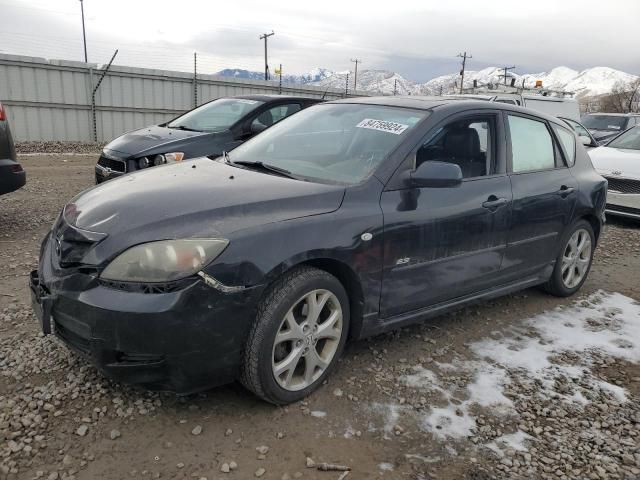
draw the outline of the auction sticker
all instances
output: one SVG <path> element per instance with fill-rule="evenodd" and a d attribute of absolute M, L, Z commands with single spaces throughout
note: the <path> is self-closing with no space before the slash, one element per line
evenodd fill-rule
<path fill-rule="evenodd" d="M 363 128 L 381 131 L 394 134 L 399 135 L 409 128 L 409 125 L 388 121 L 374 119 L 370 119 L 366 118 L 361 121 L 355 128 Z"/>

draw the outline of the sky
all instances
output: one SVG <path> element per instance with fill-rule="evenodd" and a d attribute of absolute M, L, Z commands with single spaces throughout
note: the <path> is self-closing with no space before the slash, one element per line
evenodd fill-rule
<path fill-rule="evenodd" d="M 596 66 L 605 66 L 640 75 L 640 54 L 637 21 L 640 17 L 640 0 L 537 0 L 533 2 L 494 0 L 427 0 L 390 3 L 328 0 L 312 1 L 129 0 L 83 0 L 89 62 L 103 64 L 108 62 L 115 49 L 119 50 L 115 64 L 188 71 L 193 71 L 193 53 L 198 52 L 198 72 L 212 74 L 226 67 L 264 71 L 264 43 L 258 38 L 262 33 L 274 31 L 268 42 L 270 68 L 282 63 L 284 73 L 300 74 L 319 66 L 337 71 L 353 70 L 352 58 L 362 60 L 358 68 L 394 70 L 412 81 L 423 82 L 439 75 L 457 72 L 460 68 L 458 54 L 465 51 L 473 56 L 467 63 L 467 69 L 476 70 L 490 66 L 516 66 L 516 74 L 543 72 L 562 65 L 578 70 Z M 27 55 L 56 59 L 84 60 L 79 0 L 0 0 L 0 53 Z"/>

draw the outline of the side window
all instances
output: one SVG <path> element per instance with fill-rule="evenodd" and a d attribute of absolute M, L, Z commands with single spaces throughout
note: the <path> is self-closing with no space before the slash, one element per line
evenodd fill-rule
<path fill-rule="evenodd" d="M 253 120 L 252 124 L 259 124 L 264 127 L 268 127 L 276 123 L 290 115 L 300 110 L 301 110 L 301 105 L 297 103 L 292 103 L 290 104 L 278 105 L 261 113 L 257 118 Z"/>
<path fill-rule="evenodd" d="M 572 166 L 575 162 L 575 154 L 576 150 L 575 139 L 575 135 L 571 132 L 562 127 L 556 125 L 552 125 L 564 149 L 568 166 Z"/>
<path fill-rule="evenodd" d="M 511 139 L 512 161 L 512 172 L 522 172 L 549 169 L 555 168 L 555 154 L 553 141 L 551 135 L 544 122 L 512 115 L 508 115 L 508 121 Z"/>
<path fill-rule="evenodd" d="M 469 178 L 485 176 L 491 173 L 495 155 L 494 151 L 495 125 L 493 117 L 474 117 L 461 120 L 457 120 L 439 129 L 416 153 L 416 167 L 425 161 L 437 161 L 454 163 L 460 166 L 464 178 Z"/>

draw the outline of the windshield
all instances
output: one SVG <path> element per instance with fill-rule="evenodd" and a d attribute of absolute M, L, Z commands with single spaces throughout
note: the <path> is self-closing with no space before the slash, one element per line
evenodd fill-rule
<path fill-rule="evenodd" d="M 236 98 L 222 98 L 208 103 L 188 112 L 167 124 L 168 128 L 181 128 L 198 131 L 214 132 L 219 131 L 226 130 L 244 116 L 264 103 L 264 102 L 256 100 Z"/>
<path fill-rule="evenodd" d="M 586 115 L 581 120 L 583 125 L 589 129 L 600 130 L 623 130 L 625 127 L 627 122 L 627 118 L 622 116 L 602 115 Z"/>
<path fill-rule="evenodd" d="M 640 150 L 640 127 L 635 127 L 623 133 L 612 141 L 606 145 L 608 147 L 626 149 Z"/>
<path fill-rule="evenodd" d="M 308 108 L 280 122 L 232 151 L 230 157 L 231 162 L 259 162 L 288 171 L 294 176 L 314 180 L 345 184 L 358 183 L 370 175 L 373 171 L 407 136 L 414 126 L 427 116 L 428 112 L 383 106 L 355 104 L 324 104 Z"/>

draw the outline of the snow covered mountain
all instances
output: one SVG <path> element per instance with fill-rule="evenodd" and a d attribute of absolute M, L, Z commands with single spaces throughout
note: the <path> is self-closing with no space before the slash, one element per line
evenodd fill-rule
<path fill-rule="evenodd" d="M 544 87 L 555 90 L 574 92 L 578 98 L 582 97 L 602 95 L 611 92 L 612 88 L 619 82 L 629 84 L 640 77 L 607 67 L 593 67 L 580 72 L 561 65 L 547 72 L 520 75 L 510 71 L 507 77 L 507 83 L 511 83 L 511 78 L 515 79 L 515 85 L 522 86 L 533 88 L 537 80 L 541 80 Z M 438 77 L 418 86 L 420 94 L 439 94 L 442 88 L 443 93 L 454 92 L 459 86 L 460 77 L 457 73 Z M 475 79 L 479 85 L 504 83 L 503 69 L 491 67 L 479 71 L 466 71 L 465 76 L 465 87 L 472 86 Z"/>
<path fill-rule="evenodd" d="M 292 84 L 308 84 L 316 82 L 320 82 L 334 75 L 336 73 L 326 68 L 315 68 L 309 72 L 299 75 L 291 75 L 285 74 L 282 78 L 283 83 Z M 241 69 L 225 69 L 213 74 L 220 76 L 237 78 L 251 80 L 264 80 L 264 72 L 260 72 Z M 277 75 L 271 72 L 271 76 L 272 80 L 277 81 L 279 80 Z"/>
<path fill-rule="evenodd" d="M 515 85 L 529 87 L 534 87 L 537 80 L 541 80 L 544 87 L 555 90 L 574 92 L 578 98 L 606 94 L 619 82 L 629 84 L 640 77 L 607 67 L 595 67 L 579 71 L 563 66 L 559 66 L 547 72 L 524 74 L 509 72 L 507 76 L 507 83 L 514 79 Z M 360 70 L 357 79 L 357 90 L 389 95 L 396 93 L 400 95 L 437 95 L 458 92 L 460 77 L 457 73 L 440 76 L 423 83 L 417 83 L 407 79 L 394 72 L 385 70 Z M 348 76 L 348 92 L 354 92 L 353 72 L 336 72 L 322 68 L 318 68 L 301 75 L 283 75 L 283 83 L 298 84 L 306 84 L 343 89 L 347 88 L 347 74 Z M 478 71 L 465 71 L 465 87 L 471 87 L 475 79 L 479 85 L 504 83 L 503 69 L 496 67 L 489 67 Z M 226 69 L 217 73 L 217 75 L 259 80 L 263 79 L 264 73 L 237 69 Z"/>

